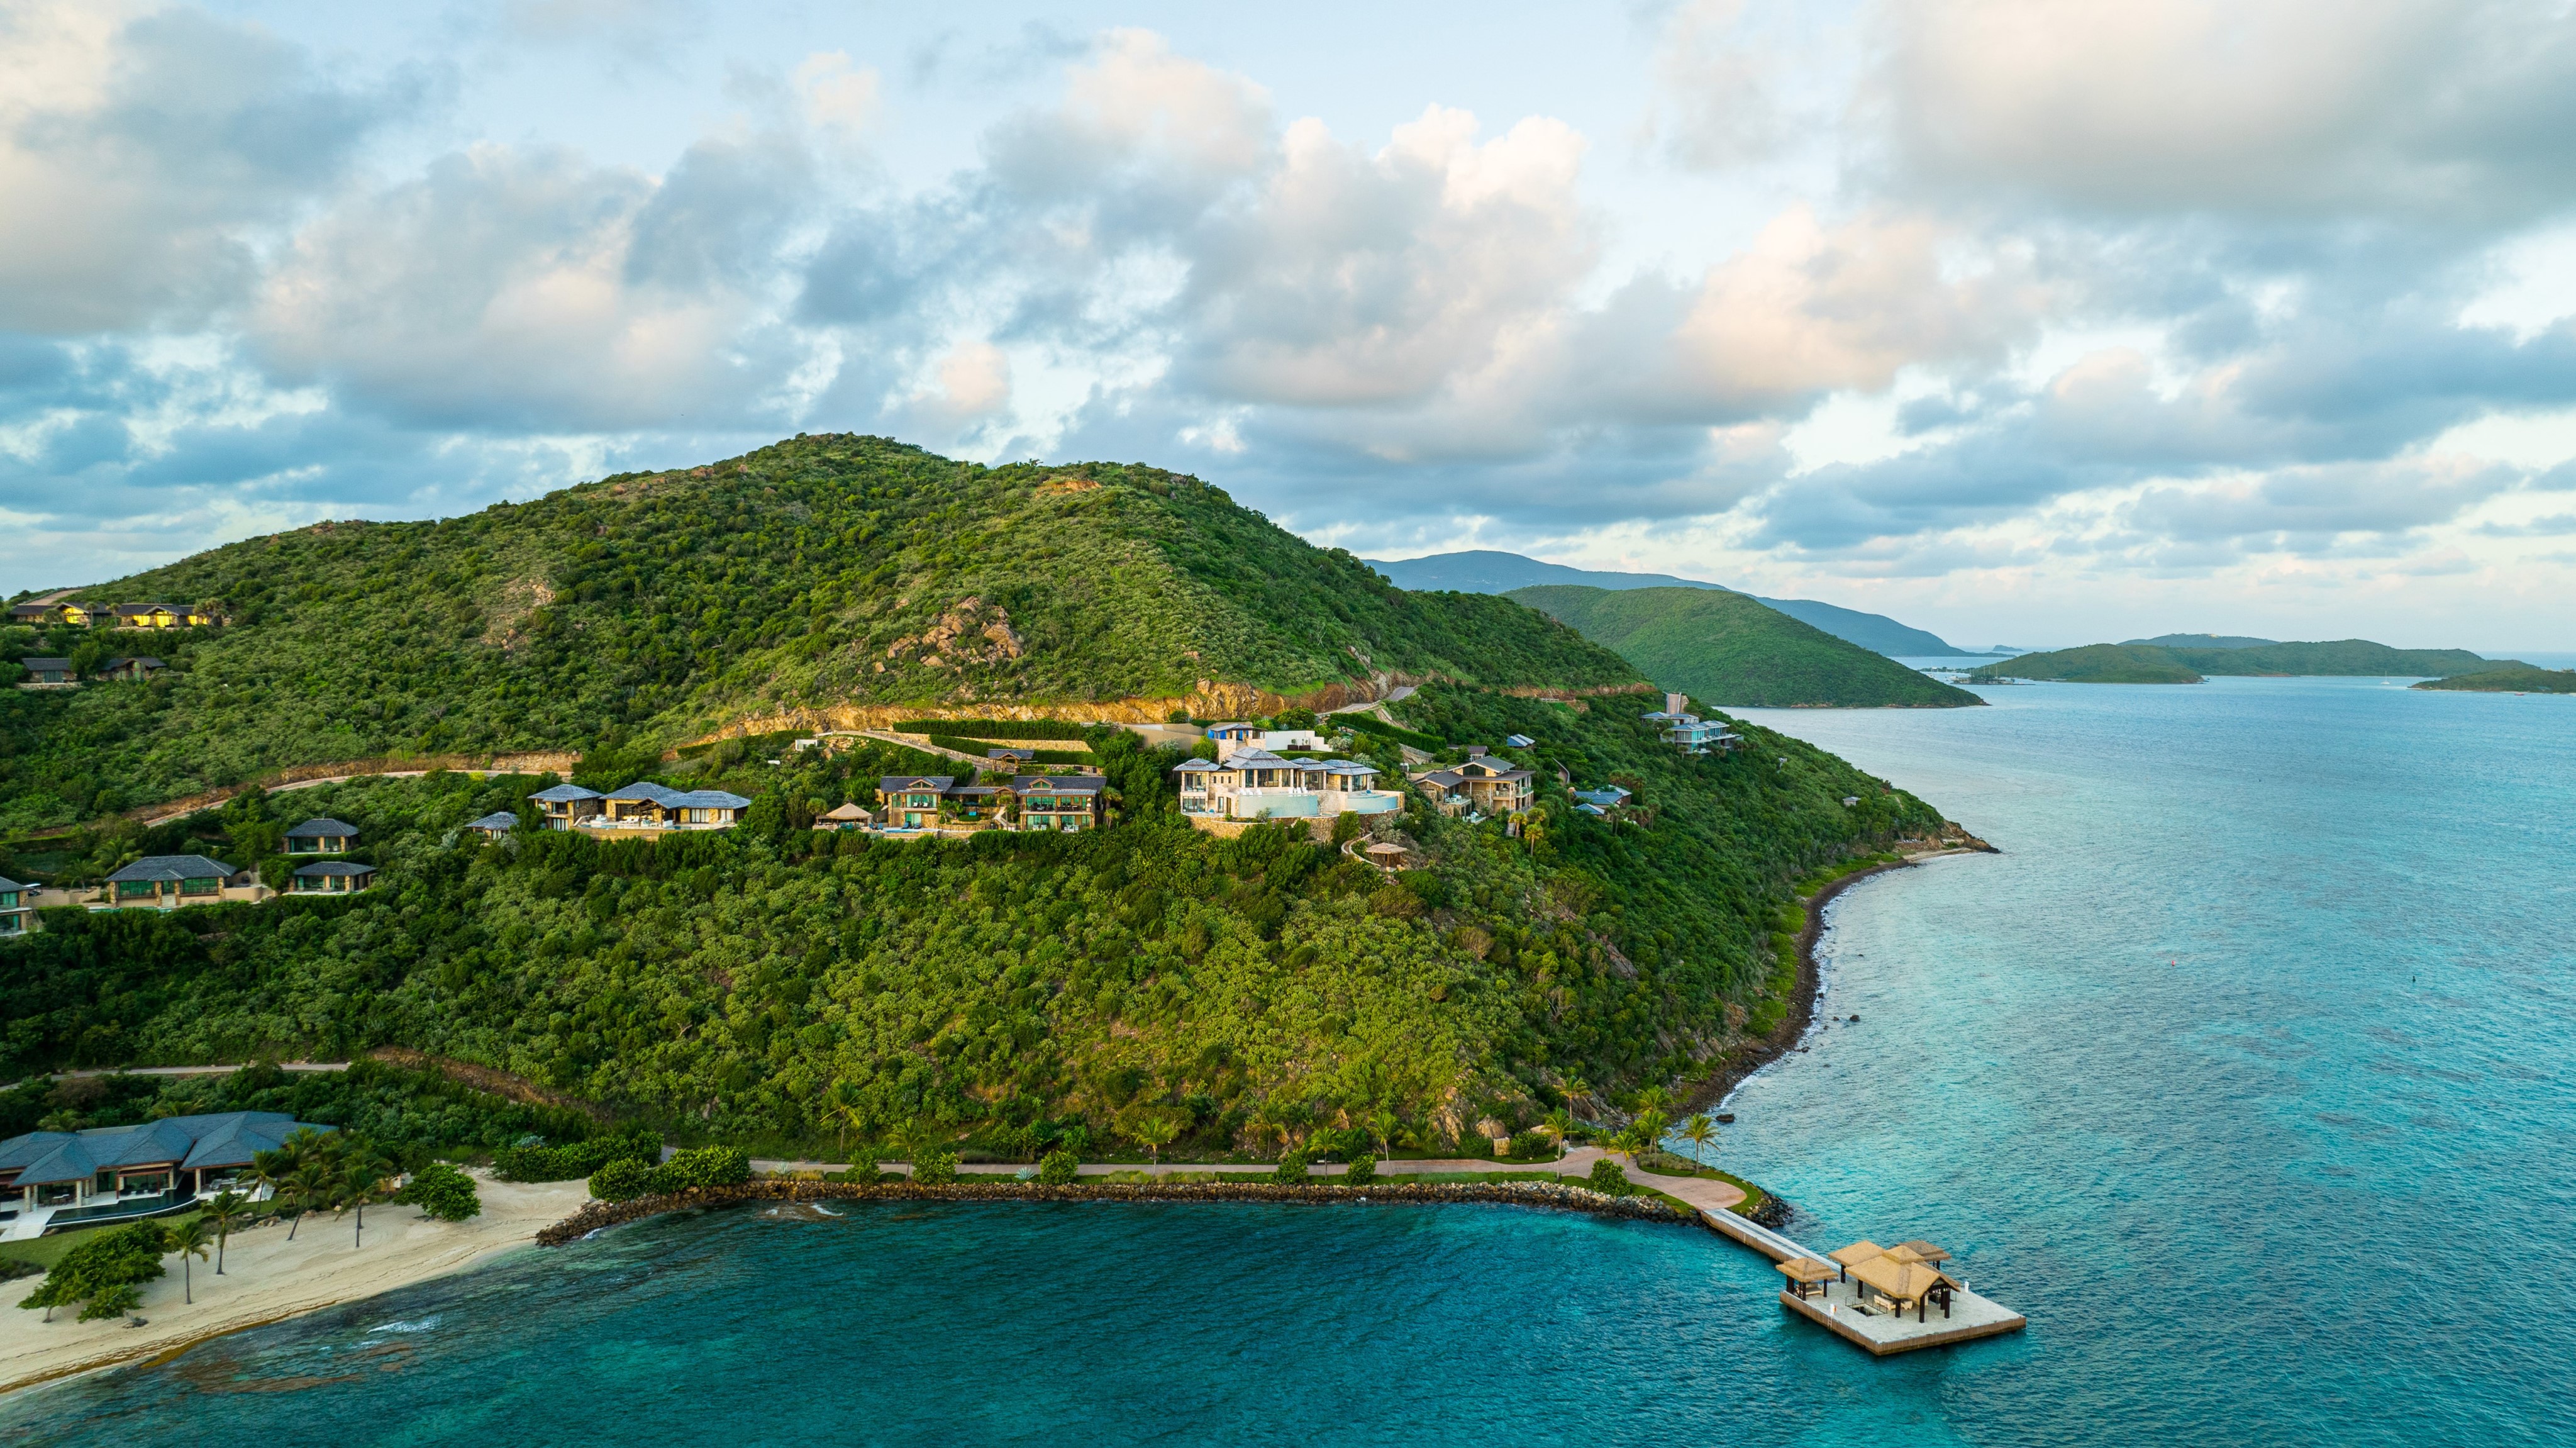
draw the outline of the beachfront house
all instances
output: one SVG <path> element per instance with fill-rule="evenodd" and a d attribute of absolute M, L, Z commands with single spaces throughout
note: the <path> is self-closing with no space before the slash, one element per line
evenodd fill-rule
<path fill-rule="evenodd" d="M 547 828 L 558 830 L 569 829 L 586 822 L 600 813 L 603 796 L 598 792 L 570 784 L 560 784 L 535 792 L 529 798 L 540 806 Z"/>
<path fill-rule="evenodd" d="M 30 902 L 35 889 L 33 885 L 21 884 L 0 876 L 0 936 L 22 935 L 33 927 L 33 910 Z"/>
<path fill-rule="evenodd" d="M 647 781 L 639 781 L 600 797 L 601 815 L 583 827 L 593 829 L 709 830 L 734 827 L 751 800 L 722 790 L 680 791 Z"/>
<path fill-rule="evenodd" d="M 464 828 L 483 837 L 488 842 L 498 843 L 509 835 L 519 824 L 517 815 L 507 811 L 497 811 L 469 822 Z"/>
<path fill-rule="evenodd" d="M 50 1231 L 177 1212 L 199 1197 L 230 1189 L 258 1198 L 268 1192 L 241 1179 L 257 1153 L 276 1149 L 297 1131 L 331 1132 L 333 1127 L 306 1124 L 275 1111 L 173 1116 L 145 1123 L 72 1132 L 37 1131 L 0 1141 L 0 1240 L 32 1240 Z"/>
<path fill-rule="evenodd" d="M 373 865 L 334 860 L 309 863 L 296 869 L 291 879 L 290 893 L 301 895 L 320 894 L 347 894 L 363 891 L 371 886 L 377 871 Z"/>
<path fill-rule="evenodd" d="M 76 676 L 68 657 L 23 657 L 19 662 L 29 677 L 20 687 L 24 688 L 44 688 L 77 687 Z"/>
<path fill-rule="evenodd" d="M 346 853 L 355 842 L 358 832 L 354 826 L 330 818 L 314 818 L 289 829 L 284 835 L 284 852 L 289 855 L 333 855 Z"/>
<path fill-rule="evenodd" d="M 941 800 L 956 784 L 954 776 L 880 777 L 878 787 L 885 828 L 916 829 L 935 827 L 938 823 Z"/>
<path fill-rule="evenodd" d="M 110 875 L 90 908 L 176 908 L 182 906 L 226 902 L 257 902 L 268 894 L 253 874 L 204 855 L 144 856 Z"/>
<path fill-rule="evenodd" d="M 1348 760 L 1289 760 L 1254 746 L 1241 746 L 1221 761 L 1190 760 L 1176 770 L 1184 814 L 1218 819 L 1323 818 L 1347 812 L 1363 814 L 1393 813 L 1401 809 L 1401 795 L 1376 788 L 1376 767 Z"/>
<path fill-rule="evenodd" d="M 132 657 L 119 656 L 106 659 L 100 668 L 98 677 L 105 681 L 141 682 L 166 668 L 164 661 L 153 657 Z"/>

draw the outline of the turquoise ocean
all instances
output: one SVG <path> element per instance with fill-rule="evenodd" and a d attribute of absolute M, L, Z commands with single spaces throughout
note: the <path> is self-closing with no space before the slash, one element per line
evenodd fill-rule
<path fill-rule="evenodd" d="M 187 1441 L 323 1444 L 1003 1443 L 2440 1444 L 2576 1442 L 2576 742 L 2576 699 L 2412 692 L 2384 680 L 2219 680 L 2198 687 L 1999 687 L 1986 710 L 1760 714 L 1924 796 L 2003 849 L 1865 880 L 1833 905 L 1822 1023 L 1809 1044 L 1737 1091 L 1719 1157 L 1797 1205 L 1792 1234 L 1814 1247 L 1926 1237 L 1952 1248 L 1970 1285 L 2027 1313 L 2027 1333 L 1877 1362 L 1782 1312 L 1767 1263 L 1704 1232 L 1497 1207 L 851 1206 L 835 1219 L 795 1220 L 752 1209 L 666 1218 L 204 1346 L 170 1363 L 48 1387 L 0 1402 L 0 1439 L 62 1445 Z"/>

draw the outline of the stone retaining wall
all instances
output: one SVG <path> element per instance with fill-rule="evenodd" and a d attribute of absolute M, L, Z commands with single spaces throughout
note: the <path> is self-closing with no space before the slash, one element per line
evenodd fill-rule
<path fill-rule="evenodd" d="M 1698 1222 L 1700 1217 L 1648 1196 L 1614 1197 L 1580 1187 L 1543 1183 L 1407 1183 L 1385 1180 L 1361 1186 L 1181 1182 L 1055 1186 L 1019 1181 L 928 1186 L 766 1179 L 734 1186 L 696 1189 L 614 1203 L 593 1201 L 570 1217 L 537 1233 L 540 1245 L 563 1245 L 601 1229 L 672 1211 L 759 1202 L 858 1201 L 1032 1201 L 1277 1202 L 1319 1205 L 1362 1199 L 1400 1203 L 1484 1202 L 1591 1212 L 1600 1215 L 1669 1223 Z"/>

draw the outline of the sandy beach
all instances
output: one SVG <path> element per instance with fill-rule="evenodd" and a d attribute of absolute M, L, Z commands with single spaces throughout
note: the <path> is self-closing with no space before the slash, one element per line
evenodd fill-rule
<path fill-rule="evenodd" d="M 182 1265 L 167 1257 L 168 1276 L 145 1287 L 140 1329 L 121 1321 L 78 1322 L 78 1308 L 56 1309 L 49 1324 L 41 1311 L 15 1308 L 40 1279 L 28 1278 L 0 1285 L 8 1310 L 0 1313 L 0 1392 L 97 1369 L 171 1354 L 205 1339 L 458 1271 L 533 1241 L 536 1231 L 574 1213 L 589 1199 L 582 1181 L 528 1185 L 492 1181 L 476 1173 L 484 1212 L 466 1223 L 436 1223 L 409 1206 L 384 1205 L 368 1210 L 364 1248 L 352 1248 L 352 1220 L 320 1214 L 307 1219 L 291 1243 L 284 1222 L 234 1234 L 226 1251 L 226 1274 L 217 1277 L 212 1261 L 193 1263 L 194 1304 L 183 1303 Z"/>

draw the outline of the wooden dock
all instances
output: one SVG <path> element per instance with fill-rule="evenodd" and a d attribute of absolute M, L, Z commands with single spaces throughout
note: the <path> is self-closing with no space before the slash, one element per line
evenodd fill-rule
<path fill-rule="evenodd" d="M 1919 1322 L 1915 1313 L 1894 1314 L 1881 1310 L 1861 1311 L 1857 1283 L 1827 1283 L 1819 1296 L 1803 1298 L 1785 1289 L 1779 1295 L 1782 1306 L 1878 1357 L 2019 1331 L 2027 1325 L 2026 1317 L 1960 1286 L 1946 1315 L 1936 1307 L 1924 1311 Z M 1823 1256 L 1732 1212 L 1702 1210 L 1701 1215 L 1713 1228 L 1776 1262 Z"/>

